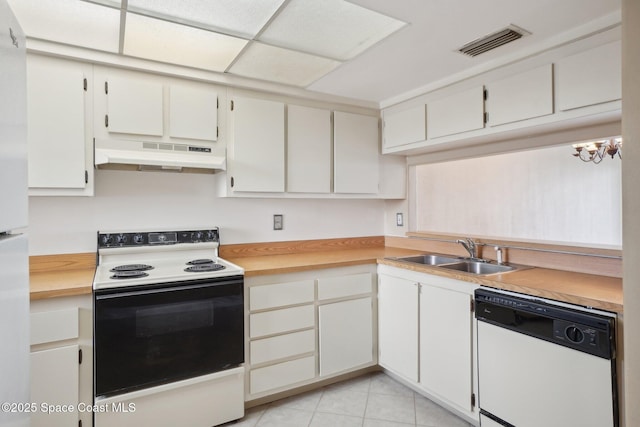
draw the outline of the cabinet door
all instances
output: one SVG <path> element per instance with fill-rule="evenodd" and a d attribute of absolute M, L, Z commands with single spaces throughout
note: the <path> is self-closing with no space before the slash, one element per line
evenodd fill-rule
<path fill-rule="evenodd" d="M 427 132 L 428 138 L 435 138 L 484 128 L 484 89 L 482 85 L 471 89 L 440 99 L 427 103 Z"/>
<path fill-rule="evenodd" d="M 378 302 L 378 326 L 379 364 L 384 367 L 414 382 L 418 382 L 418 284 L 412 281 L 384 275 L 379 275 Z"/>
<path fill-rule="evenodd" d="M 429 391 L 465 410 L 471 411 L 472 377 L 472 315 L 470 307 L 472 296 L 467 293 L 459 292 L 439 287 L 422 284 L 420 291 L 420 383 Z"/>
<path fill-rule="evenodd" d="M 329 193 L 331 189 L 331 112 L 327 110 L 299 106 L 289 105 L 287 115 L 288 119 L 287 128 L 287 192 L 324 193 Z"/>
<path fill-rule="evenodd" d="M 553 88 L 552 63 L 488 84 L 487 89 L 488 94 L 487 101 L 488 122 L 490 126 L 494 126 L 551 114 L 553 113 Z"/>
<path fill-rule="evenodd" d="M 419 105 L 419 106 L 397 112 L 384 113 L 383 144 L 385 148 L 395 147 L 415 142 L 424 141 L 426 138 L 426 118 L 425 105 Z"/>
<path fill-rule="evenodd" d="M 87 92 L 84 88 L 84 79 L 90 77 L 91 66 L 51 58 L 29 55 L 27 67 L 28 179 L 30 188 L 67 189 L 86 189 L 86 147 L 89 136 L 86 132 L 85 123 L 85 107 Z"/>
<path fill-rule="evenodd" d="M 284 103 L 248 98 L 236 97 L 233 102 L 233 108 L 231 112 L 233 124 L 233 138 L 232 187 L 234 191 L 260 192 L 285 192 L 285 145 L 284 141 L 285 129 Z"/>
<path fill-rule="evenodd" d="M 212 141 L 217 141 L 217 106 L 218 100 L 216 91 L 206 86 L 199 87 L 191 86 L 172 85 L 169 89 L 169 136 L 173 138 L 182 138 Z"/>
<path fill-rule="evenodd" d="M 108 129 L 110 133 L 121 133 L 156 136 L 163 136 L 163 84 L 130 78 L 110 77 L 108 81 L 107 99 L 108 107 Z"/>
<path fill-rule="evenodd" d="M 375 117 L 335 111 L 334 116 L 334 191 L 337 193 L 374 194 L 378 192 L 379 174 L 378 119 Z"/>
<path fill-rule="evenodd" d="M 590 105 L 621 99 L 621 41 L 616 41 L 558 60 L 556 64 L 557 82 L 557 100 L 559 109 L 563 111 Z"/>
<path fill-rule="evenodd" d="M 77 407 L 79 399 L 79 372 L 78 357 L 79 347 L 74 345 L 32 352 L 30 356 L 31 382 L 31 402 L 38 404 L 38 410 L 31 414 L 31 426 L 64 427 L 78 425 L 78 416 Z M 73 412 L 55 411 L 49 413 L 39 410 L 42 403 L 49 405 L 73 405 Z"/>
<path fill-rule="evenodd" d="M 323 305 L 318 307 L 319 328 L 320 375 L 325 376 L 353 369 L 360 366 L 373 363 L 373 332 L 372 309 L 372 297 L 363 298 Z"/>

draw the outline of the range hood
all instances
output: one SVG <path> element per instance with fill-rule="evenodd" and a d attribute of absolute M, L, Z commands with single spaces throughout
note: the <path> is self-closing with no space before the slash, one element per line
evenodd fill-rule
<path fill-rule="evenodd" d="M 180 144 L 117 139 L 95 139 L 94 164 L 100 169 L 154 170 L 159 171 L 213 173 L 226 169 L 226 161 L 225 150 L 213 148 L 207 144 Z"/>

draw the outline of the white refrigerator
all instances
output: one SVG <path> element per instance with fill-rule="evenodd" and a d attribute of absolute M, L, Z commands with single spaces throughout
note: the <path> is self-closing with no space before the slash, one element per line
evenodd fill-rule
<path fill-rule="evenodd" d="M 0 0 L 0 406 L 0 427 L 28 426 L 30 417 L 24 406 L 30 400 L 29 382 L 29 289 L 27 237 L 25 233 L 28 220 L 27 213 L 26 61 L 25 37 L 6 0 Z"/>

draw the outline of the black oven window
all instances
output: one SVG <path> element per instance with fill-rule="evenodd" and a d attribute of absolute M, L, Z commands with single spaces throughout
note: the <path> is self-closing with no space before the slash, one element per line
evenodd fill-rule
<path fill-rule="evenodd" d="M 244 362 L 244 328 L 243 283 L 241 277 L 233 281 L 227 280 L 223 283 L 194 284 L 142 290 L 138 292 L 126 292 L 96 293 L 94 312 L 95 320 L 94 343 L 96 396 L 108 396 L 210 373 L 237 366 Z"/>

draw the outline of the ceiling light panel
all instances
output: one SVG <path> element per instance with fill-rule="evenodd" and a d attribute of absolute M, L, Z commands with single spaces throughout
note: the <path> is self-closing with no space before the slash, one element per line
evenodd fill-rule
<path fill-rule="evenodd" d="M 310 84 L 342 63 L 334 60 L 263 44 L 256 42 L 252 42 L 233 65 L 229 71 L 230 74 L 304 87 Z"/>
<path fill-rule="evenodd" d="M 209 31 L 139 15 L 127 12 L 123 54 L 163 62 L 221 72 L 224 71 L 245 46 L 248 41 L 238 38 L 224 35 Z"/>
<path fill-rule="evenodd" d="M 259 32 L 285 0 L 184 0 L 180 1 L 170 0 L 128 0 L 128 10 L 151 16 L 221 32 L 246 38 L 253 38 Z"/>
<path fill-rule="evenodd" d="M 292 0 L 279 14 L 260 36 L 258 40 L 274 45 L 294 49 L 343 61 L 354 57 L 404 26 L 406 23 L 359 6 L 342 0 Z"/>
<path fill-rule="evenodd" d="M 10 0 L 10 4 L 22 27 L 28 37 L 42 39 L 109 52 L 118 52 L 119 44 L 119 32 L 120 10 L 91 3 L 77 0 Z"/>

